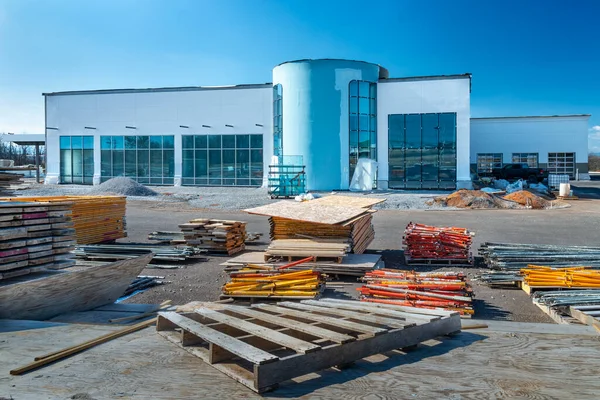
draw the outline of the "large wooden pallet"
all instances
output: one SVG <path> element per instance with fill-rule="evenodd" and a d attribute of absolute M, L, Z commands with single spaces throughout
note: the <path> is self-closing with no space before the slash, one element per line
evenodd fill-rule
<path fill-rule="evenodd" d="M 427 340 L 459 331 L 461 327 L 459 313 L 403 307 L 380 304 L 371 304 L 333 299 L 307 300 L 300 302 L 282 302 L 275 304 L 256 304 L 250 307 L 221 304 L 196 309 L 193 313 L 164 312 L 159 314 L 157 329 L 158 333 L 232 378 L 259 393 L 274 389 L 281 382 L 331 367 L 343 367 L 355 361 L 371 355 L 412 346 Z"/>

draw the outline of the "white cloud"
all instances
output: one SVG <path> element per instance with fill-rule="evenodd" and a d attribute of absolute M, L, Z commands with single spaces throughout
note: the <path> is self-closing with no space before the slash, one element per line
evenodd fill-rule
<path fill-rule="evenodd" d="M 598 125 L 591 127 L 589 130 L 588 137 L 590 141 L 596 140 L 600 140 L 600 125 Z"/>

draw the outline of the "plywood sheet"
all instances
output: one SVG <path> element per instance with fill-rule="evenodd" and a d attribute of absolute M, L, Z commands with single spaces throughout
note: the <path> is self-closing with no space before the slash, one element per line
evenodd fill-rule
<path fill-rule="evenodd" d="M 354 207 L 369 208 L 375 205 L 387 200 L 384 198 L 374 198 L 362 197 L 339 195 L 331 195 L 309 201 L 314 204 L 336 206 L 349 206 Z"/>
<path fill-rule="evenodd" d="M 340 224 L 354 218 L 367 212 L 367 209 L 361 207 L 351 206 L 322 205 L 311 201 L 301 203 L 288 201 L 282 201 L 258 207 L 244 210 L 246 212 L 253 214 L 292 219 L 309 222 L 313 222 L 325 224 Z"/>
<path fill-rule="evenodd" d="M 316 263 L 311 262 L 302 264 L 308 267 L 317 264 L 322 266 L 326 265 L 330 265 L 338 267 L 361 268 L 366 268 L 373 269 L 381 260 L 381 255 L 375 254 L 348 254 L 343 257 L 341 263 L 333 262 L 320 261 Z M 264 259 L 265 252 L 248 252 L 235 257 L 220 265 L 226 266 L 244 264 L 265 264 Z M 283 265 L 288 262 L 282 262 L 280 263 L 274 263 Z"/>

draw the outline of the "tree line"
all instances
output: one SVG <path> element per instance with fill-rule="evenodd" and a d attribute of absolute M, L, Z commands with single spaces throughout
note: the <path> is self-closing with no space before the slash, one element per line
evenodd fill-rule
<path fill-rule="evenodd" d="M 23 146 L 12 144 L 10 141 L 10 135 L 2 133 L 0 133 L 0 159 L 7 160 L 13 160 L 15 166 L 22 165 L 35 164 L 35 146 Z M 44 160 L 43 154 L 45 150 L 45 146 L 40 146 L 40 164 L 43 164 Z"/>

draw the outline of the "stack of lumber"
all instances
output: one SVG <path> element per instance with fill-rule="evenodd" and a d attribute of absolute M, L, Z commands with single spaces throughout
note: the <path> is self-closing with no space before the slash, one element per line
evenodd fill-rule
<path fill-rule="evenodd" d="M 251 209 L 244 210 L 251 214 L 265 215 L 270 217 L 270 240 L 309 238 L 316 241 L 321 240 L 335 240 L 349 244 L 353 253 L 362 254 L 374 239 L 374 229 L 372 223 L 372 206 L 386 200 L 384 199 L 365 198 L 336 195 L 299 203 L 283 201 Z"/>
<path fill-rule="evenodd" d="M 23 183 L 23 179 L 24 175 L 20 174 L 16 174 L 10 173 L 0 172 L 0 191 L 4 191 L 5 190 L 10 189 L 11 186 L 15 185 L 19 185 Z"/>
<path fill-rule="evenodd" d="M 247 222 L 210 219 L 193 219 L 187 223 L 178 225 L 183 234 L 183 239 L 175 240 L 171 241 L 172 244 L 184 244 L 212 252 L 223 253 L 230 255 L 237 253 L 245 249 L 246 227 Z"/>
<path fill-rule="evenodd" d="M 420 273 L 412 271 L 382 269 L 367 273 L 362 279 L 366 284 L 356 290 L 361 291 L 361 301 L 415 307 L 419 308 L 442 309 L 459 312 L 462 316 L 469 316 L 474 313 L 472 305 L 472 290 L 470 286 L 465 280 L 465 275 L 460 272 L 440 272 Z"/>
<path fill-rule="evenodd" d="M 584 246 L 572 246 L 537 244 L 511 243 L 499 243 L 485 242 L 480 246 L 479 253 L 483 258 L 488 267 L 493 269 L 507 271 L 507 270 L 516 271 L 525 268 L 531 264 L 538 264 L 555 267 L 568 267 L 576 265 L 584 265 L 590 267 L 600 268 L 600 247 Z"/>
<path fill-rule="evenodd" d="M 74 256 L 71 252 L 75 245 L 73 225 L 68 215 L 71 205 L 67 203 L 0 202 L 0 279 L 5 279 L 43 270 L 64 268 L 75 265 Z"/>
<path fill-rule="evenodd" d="M 319 272 L 310 269 L 293 272 L 286 272 L 281 270 L 269 271 L 239 271 L 230 275 L 230 281 L 224 285 L 222 289 L 223 297 L 246 298 L 257 298 L 264 297 L 280 299 L 290 298 L 293 299 L 313 299 L 318 297 L 324 289 L 325 285 L 325 277 Z"/>
<path fill-rule="evenodd" d="M 141 244 L 115 244 L 113 245 L 81 245 L 76 247 L 74 253 L 78 258 L 88 260 L 119 260 L 135 258 L 143 255 L 153 253 L 152 261 L 175 261 L 173 262 L 185 261 L 202 252 L 190 246 L 182 247 L 157 246 Z"/>
<path fill-rule="evenodd" d="M 451 263 L 460 263 L 471 264 L 471 258 L 470 247 L 472 243 L 472 233 L 465 228 L 449 227 L 436 227 L 410 222 L 404 231 L 403 242 L 405 246 L 405 256 L 407 263 L 422 263 L 422 261 L 433 261 L 437 262 L 444 261 Z"/>
<path fill-rule="evenodd" d="M 68 202 L 72 204 L 71 212 L 71 216 L 76 233 L 76 239 L 78 244 L 89 244 L 106 242 L 126 237 L 125 224 L 126 196 L 63 196 L 49 197 L 45 196 L 43 197 L 34 197 L 0 198 L 0 201 L 15 201 L 61 203 Z"/>
<path fill-rule="evenodd" d="M 341 263 L 342 259 L 350 250 L 350 245 L 346 243 L 342 243 L 330 240 L 331 241 L 303 239 L 285 239 L 272 241 L 265 252 L 265 261 L 278 257 L 286 257 L 290 262 L 293 257 L 315 257 L 316 261 L 320 258 L 336 259 L 338 263 Z"/>
<path fill-rule="evenodd" d="M 288 267 L 288 270 L 297 270 L 307 268 L 327 274 L 333 275 L 362 276 L 367 272 L 379 268 L 383 268 L 384 264 L 381 255 L 375 254 L 349 254 L 343 257 L 341 264 L 337 260 L 331 261 L 322 260 L 316 261 L 309 261 L 301 265 Z M 284 266 L 287 262 L 276 259 L 265 262 L 264 252 L 247 252 L 220 264 L 225 267 L 225 272 L 235 272 L 249 268 L 259 268 L 262 270 L 272 270 Z"/>
<path fill-rule="evenodd" d="M 531 289 L 535 289 L 554 288 L 558 289 L 565 288 L 600 288 L 600 270 L 590 268 L 581 266 L 575 267 L 555 267 L 530 265 L 526 268 L 520 270 L 523 277 L 523 283 L 527 285 Z"/>

